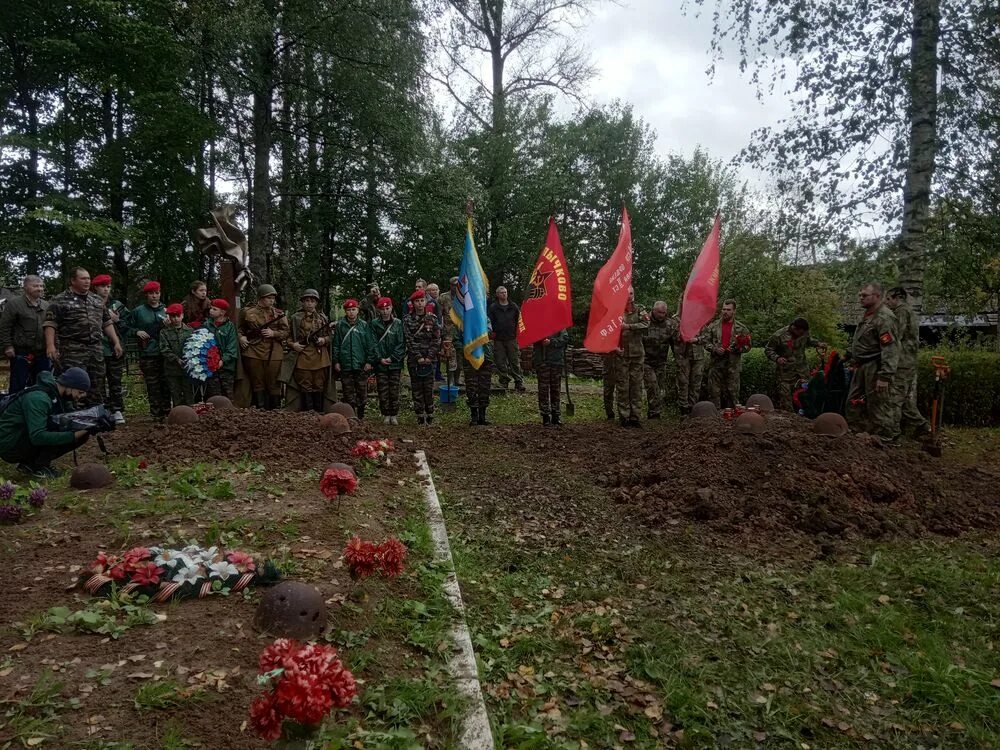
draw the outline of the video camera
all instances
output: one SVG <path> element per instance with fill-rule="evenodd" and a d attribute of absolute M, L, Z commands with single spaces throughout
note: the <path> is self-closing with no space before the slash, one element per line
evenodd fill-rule
<path fill-rule="evenodd" d="M 115 421 L 104 405 L 98 405 L 86 409 L 58 414 L 50 415 L 50 423 L 54 431 L 70 431 L 85 430 L 91 434 L 97 434 L 115 430 L 116 426 Z"/>

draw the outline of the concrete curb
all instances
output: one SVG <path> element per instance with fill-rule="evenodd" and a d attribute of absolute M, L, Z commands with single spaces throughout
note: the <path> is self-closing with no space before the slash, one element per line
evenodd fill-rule
<path fill-rule="evenodd" d="M 458 581 L 454 566 L 442 511 L 424 451 L 420 450 L 414 454 L 418 467 L 418 476 L 422 479 L 427 507 L 428 522 L 434 547 L 435 560 L 446 564 L 449 570 L 443 586 L 446 597 L 455 609 L 458 618 L 451 631 L 453 649 L 449 658 L 449 669 L 456 683 L 459 692 L 468 703 L 468 710 L 462 722 L 458 746 L 464 750 L 493 750 L 494 743 L 479 679 L 471 637 L 465 619 L 464 606 Z"/>

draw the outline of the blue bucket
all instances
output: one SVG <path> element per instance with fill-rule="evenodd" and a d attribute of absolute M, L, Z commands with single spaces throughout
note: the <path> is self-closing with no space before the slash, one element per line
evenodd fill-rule
<path fill-rule="evenodd" d="M 441 385 L 439 388 L 439 395 L 440 403 L 444 404 L 447 403 L 454 403 L 458 400 L 459 388 L 456 386 Z"/>

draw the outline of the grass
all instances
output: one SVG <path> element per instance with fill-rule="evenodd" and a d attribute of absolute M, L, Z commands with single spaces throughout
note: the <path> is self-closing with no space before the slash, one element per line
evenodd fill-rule
<path fill-rule="evenodd" d="M 43 672 L 29 695 L 20 700 L 6 699 L 0 701 L 0 736 L 27 748 L 58 737 L 61 732 L 60 713 L 68 704 L 59 697 L 64 686 L 52 678 L 51 673 Z"/>
<path fill-rule="evenodd" d="M 172 680 L 165 680 L 157 682 L 145 682 L 137 690 L 133 700 L 135 708 L 140 711 L 169 709 L 178 707 L 190 702 L 204 699 L 206 695 L 202 689 L 195 687 L 185 687 Z"/>

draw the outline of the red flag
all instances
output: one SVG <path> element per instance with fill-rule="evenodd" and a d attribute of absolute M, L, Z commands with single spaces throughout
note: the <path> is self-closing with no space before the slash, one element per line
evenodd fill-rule
<path fill-rule="evenodd" d="M 628 292 L 632 279 L 632 264 L 633 256 L 629 215 L 623 206 L 622 223 L 618 244 L 612 256 L 597 274 L 594 284 L 587 331 L 584 343 L 585 349 L 597 353 L 604 353 L 612 351 L 619 347 L 621 338 L 620 325 L 628 298 Z"/>
<path fill-rule="evenodd" d="M 683 296 L 680 317 L 680 334 L 683 341 L 692 341 L 706 324 L 715 316 L 717 307 L 719 280 L 721 216 L 717 213 L 713 227 L 693 267 Z"/>
<path fill-rule="evenodd" d="M 546 242 L 539 255 L 533 270 L 526 299 L 522 302 L 517 340 L 520 347 L 526 347 L 572 326 L 571 289 L 569 274 L 555 222 L 551 217 Z"/>

